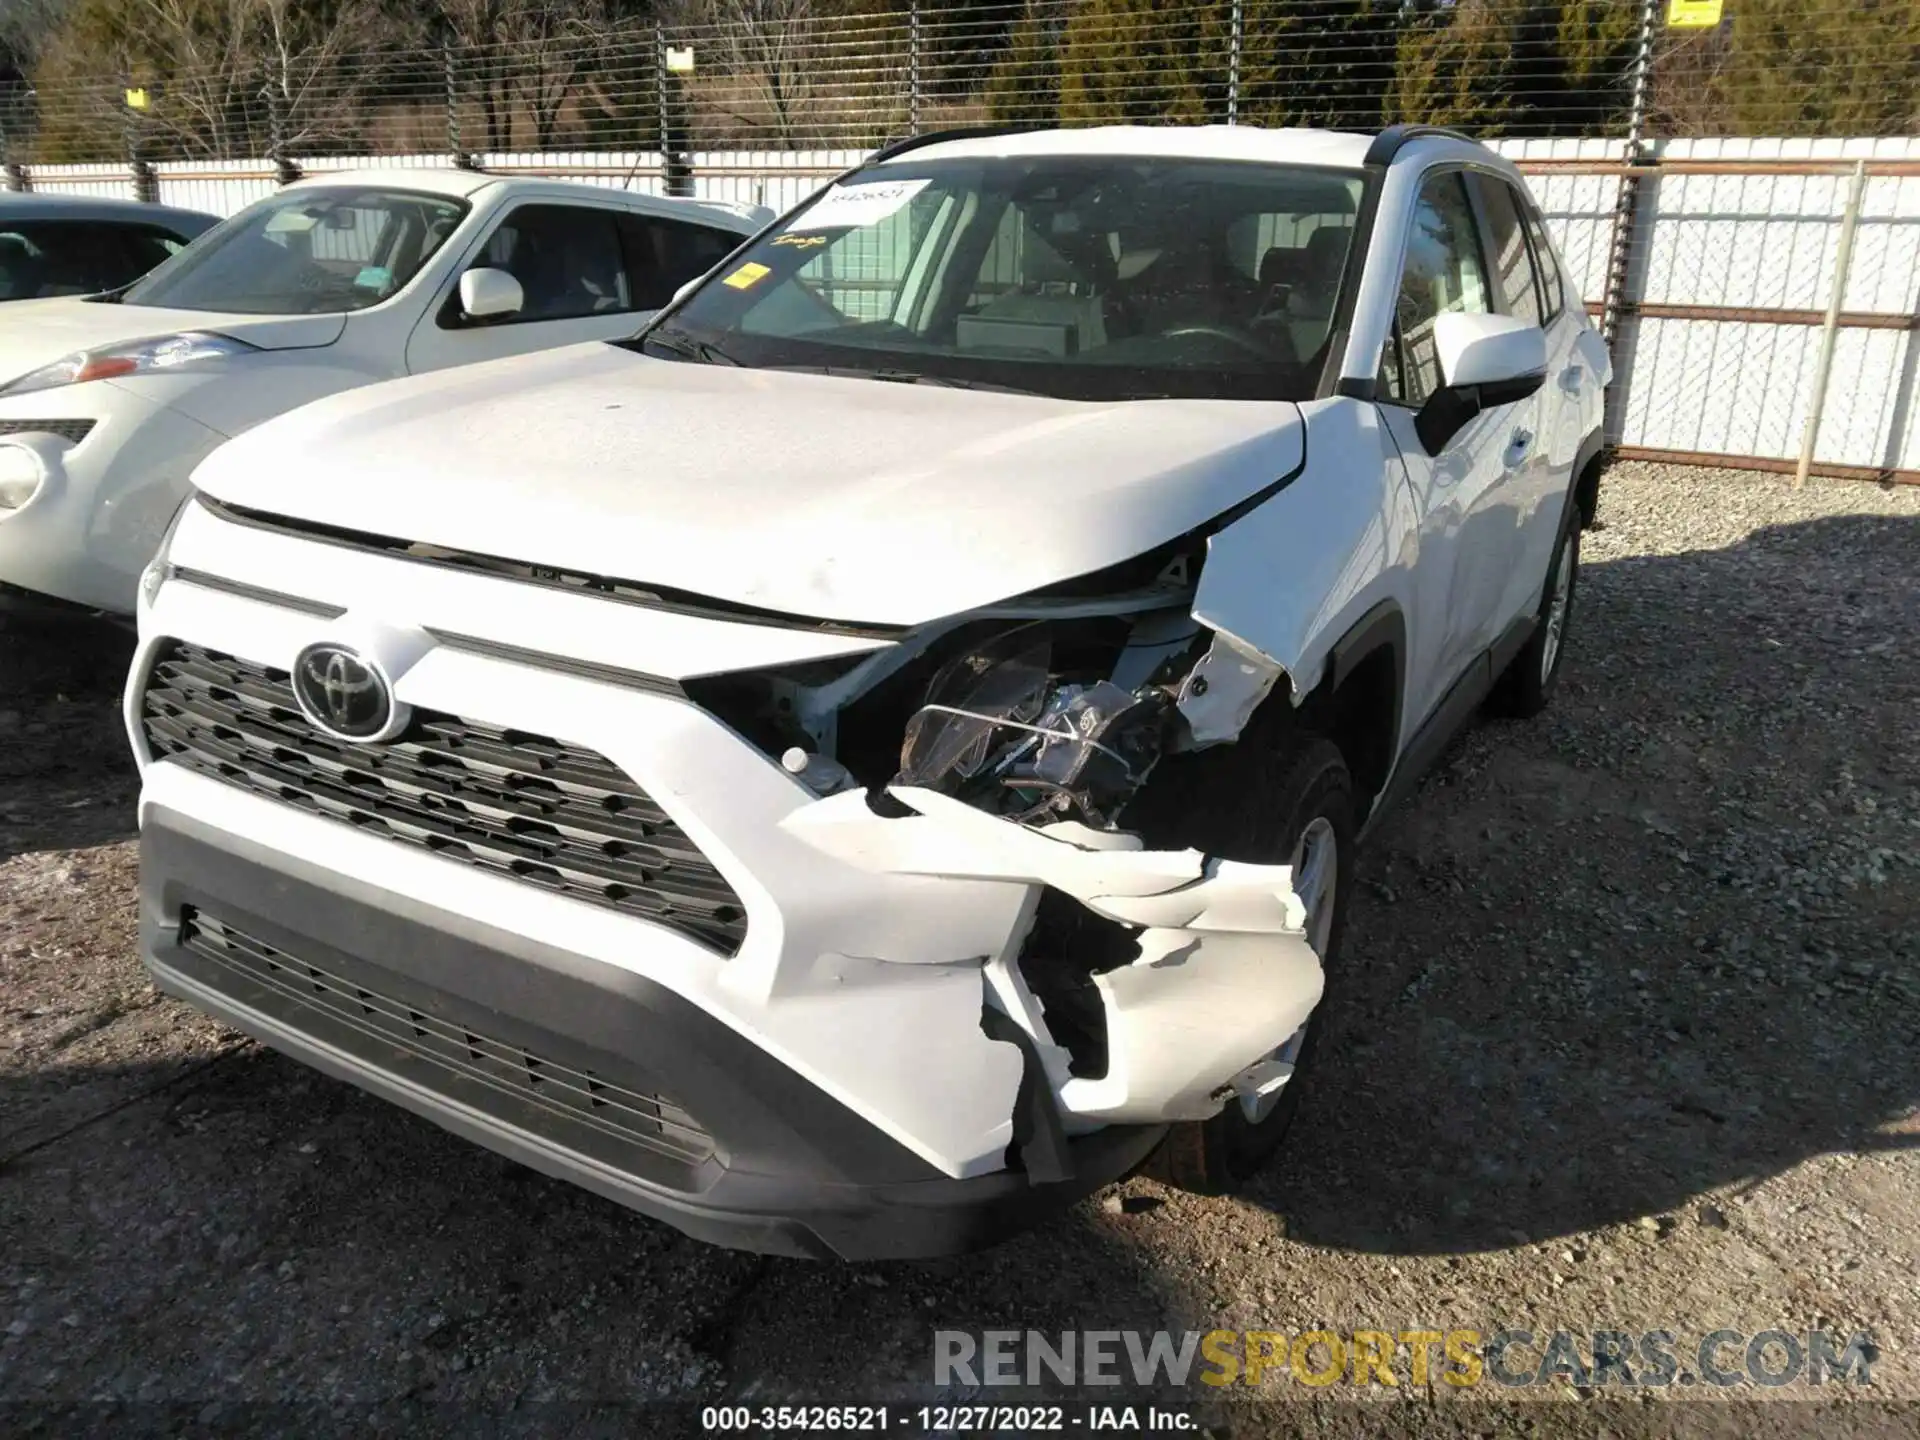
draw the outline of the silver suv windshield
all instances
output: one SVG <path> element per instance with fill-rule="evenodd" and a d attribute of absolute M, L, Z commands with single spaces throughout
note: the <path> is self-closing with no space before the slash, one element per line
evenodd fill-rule
<path fill-rule="evenodd" d="M 1091 400 L 1159 396 L 1298 399 L 1312 395 L 1324 359 L 1363 183 L 1356 171 L 1180 158 L 1069 155 L 891 162 L 868 169 L 835 186 L 730 262 L 640 342 L 648 354 L 684 359 L 1018 389 Z"/>
<path fill-rule="evenodd" d="M 254 314 L 300 314 L 359 310 L 387 298 L 402 288 L 459 224 L 469 207 L 459 200 L 407 191 L 330 187 L 283 192 L 233 216 L 131 287 L 120 297 L 123 304 Z"/>

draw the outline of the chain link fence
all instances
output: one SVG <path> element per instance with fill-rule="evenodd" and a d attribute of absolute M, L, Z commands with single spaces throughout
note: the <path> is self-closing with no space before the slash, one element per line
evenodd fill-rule
<path fill-rule="evenodd" d="M 297 176 L 372 166 L 454 164 L 788 207 L 886 139 L 967 124 L 1207 123 L 1371 129 L 1399 120 L 1458 125 L 1495 144 L 1526 171 L 1590 309 L 1615 347 L 1609 436 L 1622 453 L 1920 481 L 1920 139 L 1920 44 L 1917 0 L 1735 0 L 1683 8 L 1713 23 L 1675 26 L 1668 0 L 1029 0 L 1015 4 L 827 3 L 823 0 L 567 0 L 514 8 L 488 0 L 429 0 L 402 19 L 374 0 L 296 7 L 283 0 L 232 0 L 219 10 L 106 0 L 28 0 L 45 15 L 23 62 L 0 74 L 0 138 L 10 187 L 128 195 L 228 213 Z"/>
<path fill-rule="evenodd" d="M 1032 0 L 1021 3 L 829 3 L 825 0 L 550 0 L 518 7 L 487 0 L 429 0 L 400 12 L 371 0 L 231 0 L 219 7 L 134 0 L 13 0 L 15 67 L 0 71 L 0 130 L 9 162 L 148 161 L 369 153 L 589 150 L 772 150 L 865 148 L 922 129 L 980 123 L 1206 122 L 1372 128 L 1396 121 L 1440 122 L 1496 137 L 1896 135 L 1920 130 L 1920 7 L 1908 0 L 1729 0 L 1715 25 L 1672 26 L 1666 0 Z"/>

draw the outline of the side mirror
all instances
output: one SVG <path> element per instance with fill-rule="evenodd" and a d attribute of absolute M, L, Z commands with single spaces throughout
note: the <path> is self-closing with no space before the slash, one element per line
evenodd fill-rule
<path fill-rule="evenodd" d="M 1430 455 L 1436 455 L 1455 434 L 1482 411 L 1522 400 L 1534 394 L 1544 383 L 1546 367 L 1546 337 L 1539 327 L 1510 316 L 1448 312 L 1436 317 L 1433 336 L 1444 386 L 1429 397 L 1415 418 L 1416 433 Z"/>
<path fill-rule="evenodd" d="M 524 306 L 524 293 L 518 280 L 507 271 L 486 267 L 478 267 L 467 271 L 460 276 L 458 291 L 462 314 L 471 319 L 487 319 L 518 313 Z"/>

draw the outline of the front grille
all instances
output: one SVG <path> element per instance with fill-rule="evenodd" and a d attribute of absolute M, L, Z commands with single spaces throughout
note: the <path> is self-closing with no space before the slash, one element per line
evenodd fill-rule
<path fill-rule="evenodd" d="M 56 435 L 77 444 L 91 432 L 96 422 L 91 419 L 58 419 L 54 420 L 0 420 L 0 436 L 28 433 L 42 433 Z"/>
<path fill-rule="evenodd" d="M 617 1164 L 630 1163 L 618 1152 L 630 1146 L 695 1166 L 714 1154 L 713 1139 L 690 1115 L 669 1100 L 615 1084 L 589 1070 L 565 1066 L 525 1048 L 484 1035 L 296 958 L 206 913 L 184 909 L 179 940 L 185 949 L 218 967 L 221 992 L 346 1049 L 382 1069 L 427 1082 L 429 1088 L 521 1128 L 561 1131 L 566 1142 Z"/>
<path fill-rule="evenodd" d="M 728 955 L 745 939 L 745 915 L 739 897 L 706 857 L 646 792 L 602 755 L 543 736 L 494 727 L 438 712 L 417 709 L 409 733 L 390 744 L 360 745 L 333 740 L 313 727 L 297 708 L 287 673 L 177 641 L 157 653 L 142 696 L 142 728 L 152 756 L 379 835 L 668 927 Z"/>

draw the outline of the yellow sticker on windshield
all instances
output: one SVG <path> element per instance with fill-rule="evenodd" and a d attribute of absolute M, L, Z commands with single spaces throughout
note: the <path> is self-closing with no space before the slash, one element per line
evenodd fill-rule
<path fill-rule="evenodd" d="M 721 282 L 730 287 L 743 290 L 751 287 L 771 272 L 769 267 L 748 261 Z"/>

